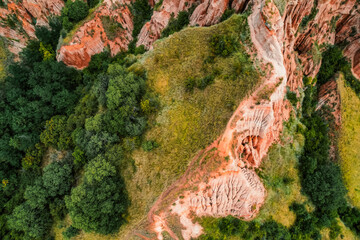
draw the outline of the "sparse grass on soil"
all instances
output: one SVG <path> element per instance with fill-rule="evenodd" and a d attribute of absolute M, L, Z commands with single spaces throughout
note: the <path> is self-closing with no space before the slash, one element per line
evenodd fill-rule
<path fill-rule="evenodd" d="M 352 204 L 357 207 L 360 207 L 360 160 L 360 135 L 358 131 L 360 128 L 360 99 L 349 86 L 345 86 L 343 76 L 341 76 L 338 81 L 341 99 L 341 108 L 342 124 L 339 142 L 339 152 L 341 160 L 341 167 L 345 184 L 348 190 L 348 195 Z"/>
<path fill-rule="evenodd" d="M 268 194 L 265 203 L 256 219 L 263 221 L 273 218 L 277 222 L 289 227 L 294 223 L 296 217 L 294 212 L 290 211 L 289 206 L 294 202 L 300 203 L 306 201 L 306 197 L 300 193 L 301 187 L 297 166 L 298 164 L 298 155 L 300 154 L 304 144 L 304 136 L 296 132 L 297 124 L 301 124 L 294 119 L 293 119 L 286 123 L 281 138 L 281 142 L 271 146 L 266 157 L 263 159 L 261 167 L 262 171 L 260 174 Z"/>
<path fill-rule="evenodd" d="M 288 0 L 274 0 L 274 2 L 279 11 L 282 16 L 285 10 L 286 5 Z"/>

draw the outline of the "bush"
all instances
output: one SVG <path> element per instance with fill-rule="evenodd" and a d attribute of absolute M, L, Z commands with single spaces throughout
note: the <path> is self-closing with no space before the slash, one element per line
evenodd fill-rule
<path fill-rule="evenodd" d="M 65 9 L 64 11 L 68 14 L 66 14 L 71 22 L 78 22 L 84 19 L 88 15 L 89 9 L 88 5 L 83 1 L 82 0 L 78 0 L 72 1 L 73 0 L 68 0 L 65 5 Z"/>
<path fill-rule="evenodd" d="M 233 53 L 238 50 L 239 46 L 239 42 L 233 37 L 229 35 L 213 35 L 210 40 L 210 45 L 211 53 L 214 57 L 217 56 L 225 57 L 229 56 Z"/>
<path fill-rule="evenodd" d="M 235 10 L 233 9 L 226 9 L 220 19 L 220 22 L 222 22 L 226 20 L 232 16 L 234 13 L 235 15 Z"/>
<path fill-rule="evenodd" d="M 133 53 L 136 51 L 136 47 L 137 37 L 141 30 L 144 24 L 151 19 L 151 18 L 153 11 L 152 7 L 149 5 L 149 1 L 145 0 L 136 0 L 131 4 L 130 9 L 131 13 L 133 17 L 133 26 L 134 26 L 132 34 L 133 40 L 129 43 L 128 48 L 129 53 Z"/>
<path fill-rule="evenodd" d="M 296 106 L 298 101 L 297 97 L 296 92 L 291 92 L 293 91 L 288 90 L 286 94 L 286 97 L 295 108 Z"/>
<path fill-rule="evenodd" d="M 195 87 L 201 90 L 204 90 L 206 87 L 214 82 L 214 78 L 216 78 L 212 75 L 208 75 L 202 78 L 197 79 L 191 78 L 186 79 L 185 82 L 185 90 L 188 92 L 192 92 Z"/>
<path fill-rule="evenodd" d="M 62 233 L 64 238 L 66 239 L 70 239 L 78 235 L 79 235 L 80 231 L 80 230 L 76 228 L 71 225 L 70 227 L 69 227 Z"/>
<path fill-rule="evenodd" d="M 151 140 L 149 141 L 145 141 L 142 145 L 142 149 L 147 152 L 148 152 L 160 146 L 159 145 L 156 141 L 151 141 Z"/>
<path fill-rule="evenodd" d="M 89 11 L 89 6 L 85 2 L 81 0 L 77 0 L 73 1 L 71 0 L 67 0 L 65 6 L 62 10 L 63 27 L 68 31 L 70 31 L 75 23 L 76 23 L 84 19 L 88 15 Z"/>
<path fill-rule="evenodd" d="M 100 0 L 87 0 L 87 4 L 89 5 L 89 8 L 93 8 L 94 7 L 98 4 Z"/>
<path fill-rule="evenodd" d="M 311 13 L 303 18 L 300 24 L 300 28 L 303 29 L 307 26 L 310 21 L 314 19 L 318 12 L 319 11 L 317 6 L 318 4 L 318 0 L 314 0 L 313 6 L 311 10 Z"/>
<path fill-rule="evenodd" d="M 30 148 L 26 150 L 26 154 L 24 158 L 22 160 L 22 165 L 24 168 L 25 169 L 33 168 L 37 168 L 40 164 L 45 153 L 46 149 L 42 144 L 37 143 L 35 146 Z"/>
<path fill-rule="evenodd" d="M 177 18 L 173 18 L 175 17 L 172 15 L 166 28 L 165 27 L 161 33 L 161 38 L 167 37 L 172 34 L 179 31 L 189 24 L 189 19 L 190 15 L 188 11 L 180 11 L 178 14 Z"/>
<path fill-rule="evenodd" d="M 193 78 L 187 78 L 184 83 L 185 87 L 185 90 L 189 92 L 192 92 L 194 88 L 195 86 L 196 88 L 196 80 Z"/>

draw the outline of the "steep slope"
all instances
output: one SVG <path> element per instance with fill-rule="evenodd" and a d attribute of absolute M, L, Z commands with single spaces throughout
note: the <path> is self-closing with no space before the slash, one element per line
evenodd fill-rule
<path fill-rule="evenodd" d="M 90 61 L 92 55 L 102 52 L 104 48 L 108 48 L 113 56 L 122 51 L 126 51 L 128 45 L 132 39 L 132 35 L 133 25 L 130 11 L 127 5 L 132 1 L 126 0 L 104 0 L 102 4 L 91 15 L 88 20 L 76 30 L 75 34 L 70 37 L 70 41 L 62 45 L 57 54 L 57 60 L 62 61 L 67 65 L 82 69 L 86 67 Z"/>
<path fill-rule="evenodd" d="M 213 216 L 217 217 L 231 215 L 248 219 L 253 218 L 263 204 L 266 194 L 266 190 L 253 169 L 259 166 L 262 158 L 266 153 L 270 145 L 277 139 L 282 128 L 282 121 L 288 118 L 290 109 L 284 101 L 286 81 L 286 74 L 279 39 L 266 26 L 261 13 L 277 9 L 270 5 L 266 8 L 262 8 L 259 2 L 255 2 L 253 12 L 248 19 L 251 32 L 251 39 L 254 44 L 259 59 L 263 59 L 263 64 L 270 64 L 272 69 L 270 74 L 262 85 L 253 93 L 251 97 L 243 101 L 230 119 L 224 133 L 213 143 L 193 159 L 185 174 L 162 194 L 148 214 L 148 218 L 152 225 L 152 230 L 156 232 L 158 239 L 163 239 L 162 232 L 167 231 L 174 239 L 181 238 L 170 229 L 174 226 L 169 225 L 169 219 L 180 219 L 171 221 L 180 221 L 181 227 L 181 234 L 184 239 L 197 238 L 201 233 L 201 226 L 191 220 L 195 216 Z M 274 25 L 281 26 L 281 18 L 277 10 L 271 20 Z"/>
<path fill-rule="evenodd" d="M 5 6 L 0 6 L 0 35 L 7 38 L 9 46 L 9 50 L 16 55 L 26 46 L 26 42 L 30 39 L 35 37 L 35 26 L 40 25 L 47 25 L 48 21 L 48 17 L 52 15 L 60 15 L 61 10 L 65 3 L 61 0 L 54 0 L 50 1 L 44 0 L 25 0 L 21 1 L 9 0 Z"/>
<path fill-rule="evenodd" d="M 339 141 L 339 152 L 341 160 L 341 166 L 346 186 L 348 190 L 348 195 L 353 205 L 360 208 L 360 186 L 359 182 L 360 174 L 360 162 L 358 161 L 360 156 L 360 149 L 359 145 L 360 141 L 360 137 L 357 130 L 360 128 L 360 100 L 351 88 L 345 85 L 343 77 L 341 75 L 336 82 L 338 82 L 341 99 L 341 109 L 342 123 Z"/>

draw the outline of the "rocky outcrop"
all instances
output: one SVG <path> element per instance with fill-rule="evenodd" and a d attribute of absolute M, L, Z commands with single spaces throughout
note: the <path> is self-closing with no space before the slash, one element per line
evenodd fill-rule
<path fill-rule="evenodd" d="M 172 16 L 176 18 L 179 12 L 189 9 L 195 2 L 195 0 L 164 0 L 158 10 L 155 10 L 149 22 L 146 23 L 141 30 L 138 36 L 137 46 L 144 45 L 146 49 L 152 48 L 153 42 L 160 38 L 162 30 L 167 26 L 169 21 Z"/>
<path fill-rule="evenodd" d="M 322 85 L 319 90 L 318 97 L 318 103 L 315 111 L 319 111 L 321 115 L 329 124 L 329 134 L 331 143 L 330 145 L 329 154 L 330 158 L 334 161 L 336 160 L 338 150 L 337 149 L 338 144 L 337 143 L 338 135 L 341 125 L 341 107 L 340 94 L 337 81 L 333 79 Z"/>
<path fill-rule="evenodd" d="M 26 42 L 30 39 L 35 37 L 35 26 L 40 25 L 47 25 L 48 21 L 48 17 L 52 15 L 60 15 L 62 9 L 65 3 L 61 0 L 24 0 L 22 1 L 8 0 L 6 6 L 0 8 L 0 35 L 8 39 L 9 46 L 9 50 L 16 55 L 26 46 Z"/>
<path fill-rule="evenodd" d="M 349 29 L 358 28 L 359 19 L 356 8 L 356 0 L 339 1 L 331 0 L 307 1 L 301 0 L 299 1 L 289 1 L 286 8 L 284 16 L 285 33 L 284 38 L 286 47 L 284 49 L 285 63 L 288 74 L 289 85 L 292 91 L 295 91 L 297 87 L 302 85 L 302 78 L 303 74 L 314 77 L 320 68 L 321 62 L 316 60 L 315 52 L 313 50 L 315 42 L 319 47 L 323 44 L 332 44 L 339 43 L 349 35 Z M 344 53 L 356 63 L 355 56 L 359 48 L 359 43 L 358 38 L 350 38 L 351 43 L 346 48 Z M 315 7 L 317 13 L 305 26 L 301 26 L 301 23 L 306 16 L 310 15 L 313 7 Z M 359 67 L 353 64 L 354 69 Z"/>
<path fill-rule="evenodd" d="M 360 6 L 356 4 L 349 14 L 342 15 L 337 24 L 336 30 L 335 43 L 340 44 L 345 44 L 346 46 L 344 50 L 344 55 L 350 59 L 352 63 L 353 74 L 360 80 Z"/>
<path fill-rule="evenodd" d="M 59 50 L 57 56 L 57 60 L 61 61 L 70 66 L 80 69 L 87 67 L 93 55 L 101 52 L 107 47 L 113 56 L 122 51 L 127 50 L 128 45 L 132 39 L 132 35 L 133 25 L 129 8 L 126 4 L 130 4 L 130 1 L 124 0 L 104 0 L 102 4 L 93 14 L 90 20 L 85 22 L 75 33 L 71 38 L 70 42 L 63 45 Z M 117 28 L 114 30 L 114 25 Z"/>
<path fill-rule="evenodd" d="M 157 235 L 157 239 L 163 239 L 161 231 L 170 231 L 166 219 L 173 217 L 178 218 L 182 226 L 181 234 L 184 239 L 197 238 L 202 232 L 201 226 L 193 220 L 193 216 L 205 216 L 224 217 L 230 215 L 248 220 L 252 219 L 256 215 L 263 204 L 266 196 L 266 191 L 260 179 L 254 170 L 259 167 L 262 159 L 266 154 L 271 144 L 279 138 L 283 121 L 288 119 L 290 112 L 290 106 L 285 99 L 287 79 L 282 52 L 282 38 L 278 38 L 277 32 L 282 26 L 282 20 L 278 11 L 272 6 L 265 8 L 261 7 L 260 1 L 255 1 L 253 12 L 248 19 L 251 32 L 251 38 L 257 53 L 258 58 L 262 60 L 264 65 L 272 65 L 272 71 L 263 84 L 247 99 L 241 103 L 229 121 L 223 134 L 211 145 L 193 159 L 185 174 L 162 194 L 149 213 L 148 217 L 153 230 Z M 268 19 L 268 23 L 275 27 L 271 30 L 266 25 L 262 14 L 269 14 L 269 10 L 274 11 L 272 17 Z M 180 239 L 179 235 L 173 239 Z M 170 236 L 175 233 L 169 232 Z"/>
<path fill-rule="evenodd" d="M 154 11 L 154 13 L 150 21 L 145 24 L 140 33 L 138 37 L 137 46 L 144 45 L 146 49 L 151 49 L 153 42 L 157 40 L 161 36 L 161 32 L 167 25 L 172 15 L 176 17 L 179 12 L 182 11 L 187 10 L 194 4 L 197 6 L 190 17 L 190 26 L 209 26 L 218 23 L 221 17 L 225 11 L 229 6 L 229 0 L 205 0 L 200 3 L 195 0 L 164 0 L 161 6 L 158 11 Z M 231 7 L 237 12 L 243 11 L 247 5 L 250 0 L 237 0 L 232 2 Z"/>

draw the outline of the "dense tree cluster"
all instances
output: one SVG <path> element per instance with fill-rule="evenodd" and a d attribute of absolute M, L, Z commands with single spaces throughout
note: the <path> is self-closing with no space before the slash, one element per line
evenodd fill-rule
<path fill-rule="evenodd" d="M 80 230 L 96 232 L 106 234 L 116 231 L 125 219 L 128 200 L 123 181 L 119 172 L 114 168 L 124 163 L 123 156 L 136 147 L 140 147 L 142 140 L 141 136 L 147 125 L 147 114 L 153 113 L 159 105 L 152 93 L 146 92 L 144 72 L 139 70 L 136 74 L 126 69 L 135 62 L 136 58 L 128 52 L 118 54 L 113 59 L 107 51 L 93 56 L 88 68 L 82 71 L 67 67 L 61 62 L 55 61 L 55 51 L 63 21 L 59 18 L 51 18 L 49 27 L 36 27 L 36 34 L 39 40 L 30 42 L 20 55 L 21 61 L 10 65 L 0 93 L 0 162 L 0 176 L 2 183 L 0 198 L 0 239 L 44 239 L 50 234 L 49 230 L 54 221 L 62 220 L 68 212 L 72 218 L 73 226 L 64 231 L 64 238 L 70 238 L 78 234 Z M 75 22 L 87 15 L 82 1 L 78 0 L 68 4 L 76 6 L 71 11 L 65 9 L 62 18 L 67 17 Z M 79 175 L 85 167 L 84 179 L 79 186 L 75 186 L 74 177 Z M 155 142 L 152 146 L 144 143 L 147 149 L 156 147 Z M 87 3 L 96 5 L 97 1 L 91 1 Z"/>
<path fill-rule="evenodd" d="M 67 0 L 65 4 L 65 6 L 62 10 L 62 23 L 64 28 L 68 31 L 70 31 L 76 23 L 84 19 L 88 15 L 89 11 L 89 6 L 85 1 L 81 0 L 77 0 L 73 1 L 71 0 Z M 89 2 L 90 6 L 96 5 L 96 1 L 91 1 Z"/>

